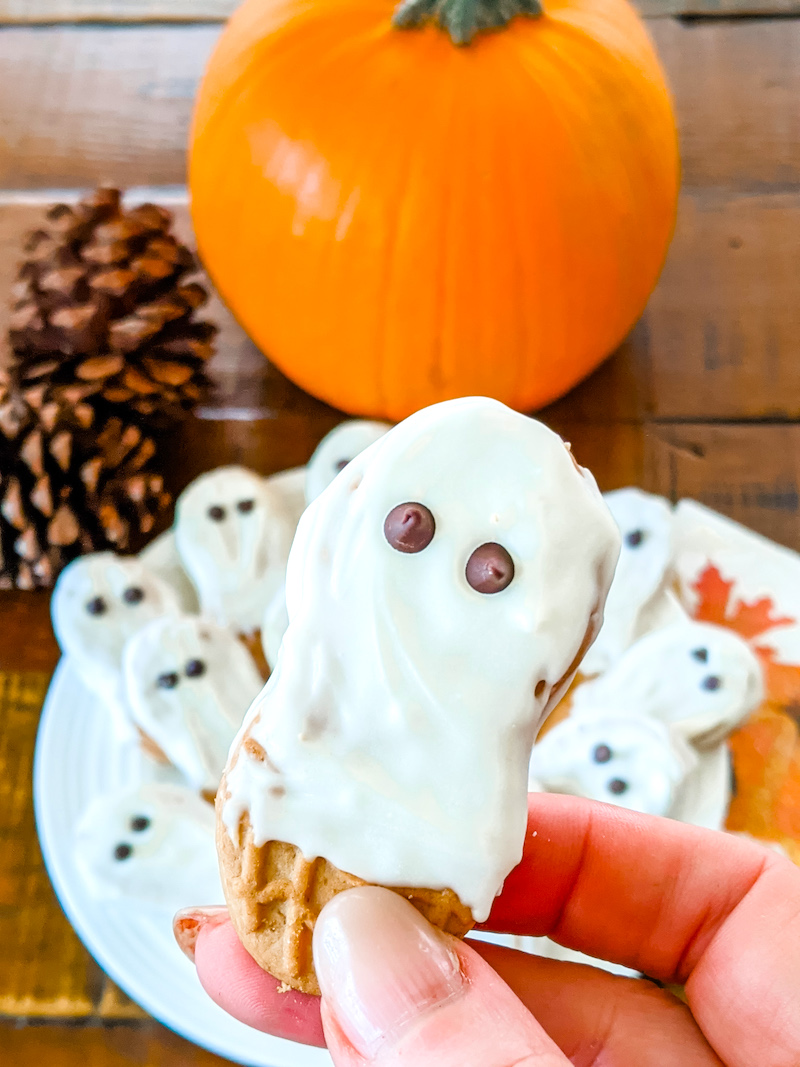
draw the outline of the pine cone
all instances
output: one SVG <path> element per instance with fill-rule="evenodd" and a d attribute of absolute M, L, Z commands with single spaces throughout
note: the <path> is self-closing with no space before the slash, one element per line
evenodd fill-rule
<path fill-rule="evenodd" d="M 111 548 L 118 550 L 136 549 L 155 524 L 158 514 L 171 503 L 161 475 L 153 470 L 155 442 L 138 427 L 115 416 L 100 418 L 92 405 L 86 402 L 86 386 L 31 385 L 20 391 L 7 380 L 0 383 L 0 588 L 49 587 L 63 566 L 80 553 Z"/>
<path fill-rule="evenodd" d="M 12 376 L 21 389 L 41 385 L 41 406 L 55 403 L 59 386 L 81 384 L 83 399 L 107 416 L 119 411 L 119 404 L 143 417 L 148 424 L 163 425 L 188 412 L 203 397 L 209 383 L 203 368 L 211 353 L 215 327 L 194 317 L 208 297 L 202 286 L 185 278 L 198 268 L 192 253 L 169 232 L 173 216 L 166 210 L 151 203 L 124 211 L 118 190 L 102 188 L 75 206 L 57 204 L 46 212 L 45 225 L 28 236 L 24 249 L 27 256 L 12 291 L 12 311 L 9 336 L 13 351 Z"/>

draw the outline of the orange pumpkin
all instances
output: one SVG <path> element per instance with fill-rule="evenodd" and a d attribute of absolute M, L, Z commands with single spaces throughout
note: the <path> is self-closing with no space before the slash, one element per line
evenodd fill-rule
<path fill-rule="evenodd" d="M 189 156 L 192 211 L 200 253 L 224 299 L 257 344 L 282 370 L 308 391 L 351 413 L 396 420 L 429 403 L 460 395 L 486 394 L 527 411 L 567 391 L 615 348 L 640 314 L 661 268 L 674 223 L 679 171 L 674 119 L 661 69 L 643 25 L 626 0 L 549 0 L 544 14 L 517 17 L 490 32 L 473 33 L 532 0 L 411 0 L 392 18 L 391 0 L 245 0 L 221 36 L 199 91 Z M 448 26 L 430 22 L 428 5 Z"/>

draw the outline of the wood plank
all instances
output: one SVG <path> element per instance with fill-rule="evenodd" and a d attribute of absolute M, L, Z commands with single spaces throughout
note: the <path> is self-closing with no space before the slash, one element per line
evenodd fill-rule
<path fill-rule="evenodd" d="M 178 22 L 223 21 L 239 6 L 240 0 L 0 0 L 0 22 L 23 24 L 90 21 L 133 22 L 172 21 Z"/>
<path fill-rule="evenodd" d="M 224 21 L 238 6 L 239 0 L 0 0 L 0 23 L 29 24 L 90 21 L 137 22 L 163 21 L 167 22 Z M 762 16 L 800 12 L 798 0 L 635 0 L 635 6 L 644 17 L 653 18 L 688 15 L 705 17 Z"/>
<path fill-rule="evenodd" d="M 221 29 L 214 25 L 86 26 L 7 27 L 0 30 L 0 97 L 3 101 L 0 153 L 0 187 L 21 188 L 87 185 L 102 179 L 122 184 L 176 184 L 184 180 L 184 151 L 194 93 L 208 55 Z M 766 185 L 800 185 L 800 25 L 800 19 L 679 22 L 674 19 L 655 19 L 650 27 L 672 84 L 681 131 L 685 187 L 723 186 L 760 191 Z"/>
<path fill-rule="evenodd" d="M 800 182 L 800 108 L 796 105 L 800 91 L 800 19 L 752 21 L 746 20 L 682 22 L 667 19 L 654 21 L 649 28 L 663 62 L 673 93 L 680 132 L 684 188 L 718 186 L 764 192 L 764 186 L 797 186 Z"/>
<path fill-rule="evenodd" d="M 44 672 L 14 672 L 0 674 L 0 942 L 3 946 L 3 966 L 0 970 L 0 1014 L 28 1016 L 88 1017 L 94 1010 L 93 972 L 88 955 L 59 908 L 44 867 L 35 830 L 31 792 L 34 742 L 39 713 L 50 676 Z M 7 610 L 2 614 L 6 626 L 12 622 Z M 33 631 L 19 628 L 30 641 Z M 39 610 L 46 605 L 38 599 Z"/>
<path fill-rule="evenodd" d="M 780 543 L 800 552 L 800 425 L 753 425 L 731 424 L 707 425 L 686 423 L 650 427 L 645 439 L 644 486 L 675 501 L 683 497 L 693 498 Z"/>
<path fill-rule="evenodd" d="M 0 97 L 3 101 L 0 134 L 0 187 L 81 186 L 103 181 L 126 185 L 171 184 L 185 180 L 185 145 L 195 89 L 209 53 L 220 31 L 217 25 L 180 26 L 7 28 L 0 30 Z"/>
<path fill-rule="evenodd" d="M 230 1062 L 200 1048 L 153 1022 L 143 1025 L 119 1025 L 109 1028 L 48 1025 L 21 1028 L 8 1021 L 0 1022 L 0 1042 L 5 1062 L 20 1067 L 94 1067 L 129 1067 L 132 1063 L 140 1067 L 219 1067 Z"/>
<path fill-rule="evenodd" d="M 682 195 L 676 232 L 662 277 L 648 305 L 642 326 L 633 337 L 631 357 L 640 373 L 640 394 L 647 396 L 647 410 L 657 417 L 674 419 L 796 417 L 800 416 L 800 215 L 800 191 L 751 195 L 699 190 Z"/>

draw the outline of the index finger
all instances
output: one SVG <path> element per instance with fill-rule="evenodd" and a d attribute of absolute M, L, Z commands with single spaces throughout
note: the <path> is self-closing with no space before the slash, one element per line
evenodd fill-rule
<path fill-rule="evenodd" d="M 746 840 L 571 797 L 531 793 L 523 860 L 508 878 L 485 926 L 507 932 L 549 936 L 565 946 L 630 966 L 662 981 L 684 983 L 694 1016 L 722 1058 L 732 1065 L 759 1063 L 763 1067 L 797 1065 L 800 1053 L 800 871 L 792 863 Z"/>

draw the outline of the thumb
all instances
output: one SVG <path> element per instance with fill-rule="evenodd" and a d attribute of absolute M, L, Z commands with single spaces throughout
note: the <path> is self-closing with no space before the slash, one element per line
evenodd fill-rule
<path fill-rule="evenodd" d="M 315 928 L 312 953 L 322 993 L 322 1016 L 327 1044 L 337 1067 L 397 1067 L 410 1064 L 421 1067 L 567 1067 L 568 1061 L 502 979 L 467 945 L 431 926 L 409 902 L 389 890 L 367 886 L 340 893 L 322 910 Z"/>

